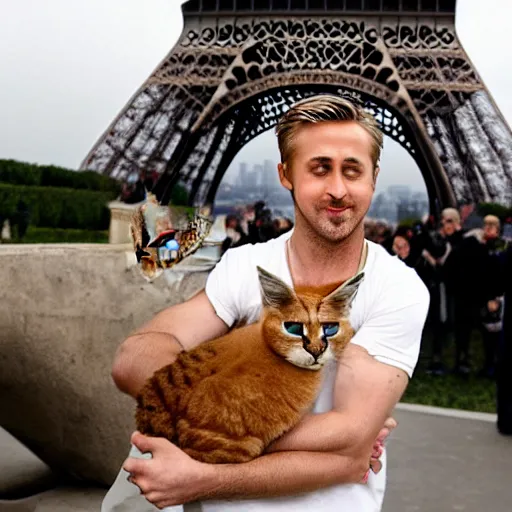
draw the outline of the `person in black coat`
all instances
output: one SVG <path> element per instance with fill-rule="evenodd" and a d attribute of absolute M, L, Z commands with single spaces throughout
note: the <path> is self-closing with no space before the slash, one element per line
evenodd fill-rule
<path fill-rule="evenodd" d="M 460 216 L 457 210 L 448 208 L 442 211 L 442 227 L 445 240 L 449 246 L 450 250 L 442 266 L 442 278 L 446 287 L 449 315 L 452 320 L 454 329 L 456 354 L 455 373 L 466 375 L 470 372 L 471 363 L 470 358 L 470 342 L 472 329 L 480 326 L 481 307 L 485 304 L 485 277 L 484 270 L 487 262 L 485 246 L 474 236 L 470 236 L 463 231 L 460 222 Z"/>
<path fill-rule="evenodd" d="M 503 329 L 501 341 L 499 345 L 497 361 L 497 427 L 500 434 L 512 436 L 512 245 L 510 245 L 503 258 L 503 277 L 505 304 L 503 323 Z"/>

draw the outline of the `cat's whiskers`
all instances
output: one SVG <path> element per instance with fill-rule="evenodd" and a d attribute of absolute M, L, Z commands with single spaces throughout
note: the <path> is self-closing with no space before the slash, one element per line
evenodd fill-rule
<path fill-rule="evenodd" d="M 335 355 L 332 349 L 331 344 L 329 344 L 326 350 L 322 353 L 318 359 L 318 364 L 319 362 L 322 366 L 324 365 L 330 361 L 335 359 Z"/>
<path fill-rule="evenodd" d="M 295 346 L 290 349 L 286 358 L 287 361 L 301 368 L 312 370 L 320 370 L 326 363 L 334 358 L 334 354 L 330 345 L 329 345 L 325 351 L 316 359 L 313 355 L 306 351 L 303 347 Z"/>

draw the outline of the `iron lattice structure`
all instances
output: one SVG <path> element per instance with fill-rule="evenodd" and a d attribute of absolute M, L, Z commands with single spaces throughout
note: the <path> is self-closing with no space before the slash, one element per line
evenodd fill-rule
<path fill-rule="evenodd" d="M 183 5 L 184 29 L 177 44 L 120 113 L 83 162 L 82 169 L 92 169 L 122 180 L 143 169 L 159 172 L 156 194 L 163 203 L 168 201 L 172 187 L 180 181 L 189 188 L 191 203 L 200 204 L 213 201 L 222 177 L 237 152 L 255 136 L 273 127 L 282 113 L 296 100 L 322 92 L 347 95 L 364 104 L 377 118 L 385 134 L 397 141 L 414 157 L 425 179 L 433 212 L 447 205 L 491 201 L 512 204 L 512 134 L 462 47 L 455 32 L 455 0 L 191 0 Z"/>

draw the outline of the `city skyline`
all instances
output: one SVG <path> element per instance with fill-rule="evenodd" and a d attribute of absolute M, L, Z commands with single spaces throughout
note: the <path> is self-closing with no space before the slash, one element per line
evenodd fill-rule
<path fill-rule="evenodd" d="M 426 186 L 421 172 L 412 156 L 399 144 L 385 135 L 380 165 L 380 172 L 377 179 L 375 195 L 386 190 L 389 186 L 398 185 L 407 185 L 414 191 L 426 192 Z M 268 130 L 251 141 L 239 151 L 228 168 L 223 178 L 223 183 L 233 184 L 237 177 L 240 165 L 244 164 L 250 166 L 261 165 L 263 161 L 269 161 L 273 163 L 272 171 L 277 182 L 278 178 L 277 163 L 281 160 L 277 145 L 277 140 L 272 130 Z"/>
<path fill-rule="evenodd" d="M 276 166 L 271 160 L 267 159 L 261 164 L 253 164 L 251 168 L 248 162 L 239 162 L 237 166 L 232 164 L 229 175 L 221 182 L 216 199 L 216 205 L 223 208 L 233 208 L 253 203 L 262 199 L 271 209 L 279 212 L 279 214 L 291 217 L 293 213 L 293 201 L 288 191 L 279 182 Z M 419 220 L 429 212 L 429 198 L 425 188 L 419 190 L 400 183 L 392 183 L 385 186 L 381 185 L 376 190 L 368 213 L 368 217 L 385 220 L 392 223 L 413 219 Z"/>

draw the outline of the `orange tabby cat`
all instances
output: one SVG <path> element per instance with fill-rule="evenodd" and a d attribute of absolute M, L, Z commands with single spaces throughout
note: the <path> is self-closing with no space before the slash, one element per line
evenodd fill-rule
<path fill-rule="evenodd" d="M 354 334 L 348 320 L 350 304 L 363 277 L 362 272 L 332 291 L 333 286 L 314 289 L 305 288 L 294 291 L 275 276 L 258 267 L 263 303 L 263 310 L 260 322 L 234 330 L 222 337 L 203 344 L 188 352 L 180 353 L 175 362 L 157 371 L 148 381 L 139 395 L 136 416 L 138 430 L 147 435 L 165 437 L 182 449 L 193 458 L 207 463 L 231 463 L 248 461 L 262 454 L 271 443 L 293 427 L 312 406 L 320 388 L 322 377 L 321 369 L 328 360 L 338 357 Z"/>

